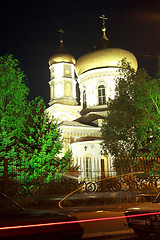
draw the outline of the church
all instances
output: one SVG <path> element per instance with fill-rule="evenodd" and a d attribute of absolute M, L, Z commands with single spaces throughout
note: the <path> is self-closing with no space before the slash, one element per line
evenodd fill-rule
<path fill-rule="evenodd" d="M 57 119 L 61 130 L 64 141 L 64 146 L 63 151 L 66 152 L 68 148 L 72 149 L 74 165 L 78 165 L 80 173 L 80 180 L 86 179 L 88 180 L 99 179 L 104 171 L 109 173 L 114 170 L 112 166 L 112 159 L 110 155 L 106 156 L 102 156 L 101 144 L 102 140 L 100 131 L 102 122 L 106 113 L 106 105 L 109 98 L 114 98 L 115 90 L 115 82 L 120 67 L 119 63 L 124 57 L 136 71 L 138 66 L 136 58 L 131 52 L 124 50 L 113 45 L 106 35 L 106 29 L 105 22 L 106 18 L 104 14 L 100 17 L 103 21 L 102 28 L 102 37 L 93 49 L 87 53 L 83 55 L 76 61 L 74 57 L 69 53 L 67 51 L 64 45 L 62 37 L 63 29 L 60 30 L 61 34 L 60 46 L 55 54 L 49 58 L 50 79 L 49 83 L 50 89 L 50 97 L 49 106 L 47 110 L 50 115 Z M 76 83 L 78 82 L 80 94 L 80 105 L 78 105 L 76 93 Z"/>

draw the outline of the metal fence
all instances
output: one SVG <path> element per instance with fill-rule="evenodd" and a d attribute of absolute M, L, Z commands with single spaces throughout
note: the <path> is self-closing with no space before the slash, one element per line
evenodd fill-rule
<path fill-rule="evenodd" d="M 112 164 L 108 170 L 104 170 L 104 168 L 101 168 L 101 171 L 92 171 L 89 173 L 86 171 L 81 171 L 79 175 L 79 180 L 83 182 L 86 186 L 86 191 L 92 192 L 93 191 L 98 191 L 102 192 L 107 191 L 107 192 L 126 191 L 154 191 L 160 189 L 160 158 L 153 158 L 135 157 L 133 158 L 116 158 L 112 159 Z"/>
<path fill-rule="evenodd" d="M 83 170 L 80 168 L 78 172 L 70 173 L 65 174 L 61 181 L 64 183 L 62 188 L 58 185 L 57 181 L 53 178 L 49 184 L 43 183 L 41 176 L 37 178 L 35 173 L 32 181 L 28 182 L 23 178 L 23 174 L 24 168 L 20 166 L 19 161 L 17 166 L 11 160 L 8 164 L 8 184 L 7 184 L 10 189 L 10 192 L 14 193 L 18 191 L 23 194 L 30 192 L 34 193 L 36 188 L 40 190 L 47 186 L 49 193 L 59 194 L 63 193 L 67 193 L 76 189 L 80 187 L 81 191 L 79 192 L 108 192 L 131 191 L 146 191 L 151 190 L 155 191 L 160 189 L 160 158 L 116 158 L 111 160 L 114 165 L 110 168 L 106 170 L 103 166 L 99 166 L 99 170 L 95 170 L 92 168 Z M 3 191 L 4 187 L 4 164 L 5 163 L 1 162 L 0 167 L 0 190 Z M 66 188 L 67 190 L 63 189 Z"/>

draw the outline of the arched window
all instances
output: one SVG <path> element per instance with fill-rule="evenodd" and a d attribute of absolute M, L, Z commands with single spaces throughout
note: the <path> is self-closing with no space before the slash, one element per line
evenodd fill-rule
<path fill-rule="evenodd" d="M 104 85 L 100 85 L 98 88 L 98 99 L 99 105 L 107 104 L 106 103 L 105 89 L 105 86 Z"/>
<path fill-rule="evenodd" d="M 69 97 L 70 95 L 70 84 L 67 84 L 66 87 L 66 96 Z"/>
<path fill-rule="evenodd" d="M 86 94 L 86 90 L 84 88 L 83 95 L 83 108 L 86 108 L 87 106 Z"/>

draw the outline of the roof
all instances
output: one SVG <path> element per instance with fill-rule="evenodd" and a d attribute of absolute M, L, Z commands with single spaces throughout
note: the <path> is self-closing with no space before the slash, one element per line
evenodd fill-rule
<path fill-rule="evenodd" d="M 76 65 L 76 72 L 79 77 L 81 74 L 86 72 L 90 70 L 102 68 L 119 68 L 120 66 L 121 61 L 125 58 L 127 62 L 128 62 L 132 65 L 130 66 L 136 70 L 138 65 L 136 57 L 130 52 L 126 50 L 118 48 L 115 48 L 108 47 L 104 48 L 99 48 L 92 51 L 84 55 L 83 55 L 77 60 Z"/>
<path fill-rule="evenodd" d="M 95 112 L 95 116 L 97 114 L 99 117 L 98 113 L 103 112 L 101 111 L 106 111 L 107 110 L 107 106 L 105 105 L 98 105 L 100 106 L 95 106 L 88 108 L 90 107 L 82 109 L 80 113 L 81 115 L 81 116 L 91 113 Z"/>
<path fill-rule="evenodd" d="M 104 117 L 100 115 L 96 114 L 92 114 L 94 113 L 87 115 L 79 117 L 79 118 L 74 121 L 76 121 L 80 123 L 86 124 L 90 124 L 94 121 L 98 119 L 104 119 Z"/>
<path fill-rule="evenodd" d="M 50 66 L 55 63 L 59 63 L 63 62 L 70 63 L 75 65 L 76 61 L 74 57 L 70 54 L 68 53 L 63 44 L 63 43 L 62 41 L 57 51 L 57 53 L 56 53 L 52 56 L 50 57 L 49 62 L 49 66 Z"/>
<path fill-rule="evenodd" d="M 65 120 L 63 121 L 58 125 L 63 126 L 68 126 L 75 127 L 90 128 L 98 128 L 90 125 L 89 125 L 81 123 L 76 121 L 71 121 Z"/>
<path fill-rule="evenodd" d="M 95 137 L 91 136 L 84 136 L 86 137 L 81 137 L 76 140 L 76 142 L 80 142 L 89 141 L 102 140 L 102 137 L 97 137 L 93 136 Z"/>
<path fill-rule="evenodd" d="M 99 41 L 93 49 L 79 58 L 76 63 L 76 70 L 77 76 L 79 76 L 83 73 L 88 71 L 92 69 L 97 69 L 101 68 L 110 67 L 119 68 L 119 64 L 122 60 L 122 59 L 126 58 L 126 61 L 130 63 L 132 67 L 136 70 L 138 65 L 136 57 L 130 52 L 129 51 L 118 48 L 106 37 L 105 32 L 106 28 L 103 28 L 102 30 L 104 34 L 103 33 L 103 38 Z"/>

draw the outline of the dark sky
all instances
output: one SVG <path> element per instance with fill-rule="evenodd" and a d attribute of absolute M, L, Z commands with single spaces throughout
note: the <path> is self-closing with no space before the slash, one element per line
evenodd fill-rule
<path fill-rule="evenodd" d="M 20 61 L 21 67 L 28 79 L 28 85 L 30 89 L 29 99 L 39 96 L 43 97 L 47 106 L 49 99 L 49 75 L 48 60 L 56 51 L 59 45 L 60 36 L 58 29 L 63 28 L 65 32 L 64 39 L 64 44 L 68 51 L 77 59 L 82 55 L 94 47 L 101 37 L 102 22 L 98 17 L 104 13 L 108 19 L 106 24 L 108 37 L 116 46 L 130 51 L 135 54 L 139 63 L 139 67 L 144 67 L 152 76 L 157 68 L 156 58 L 152 57 L 160 53 L 160 0 L 81 0 L 77 1 L 69 0 L 29 0 L 13 1 L 8 0 L 0 6 L 0 56 L 10 52 Z M 152 55 L 150 56 L 142 56 L 144 55 Z"/>

